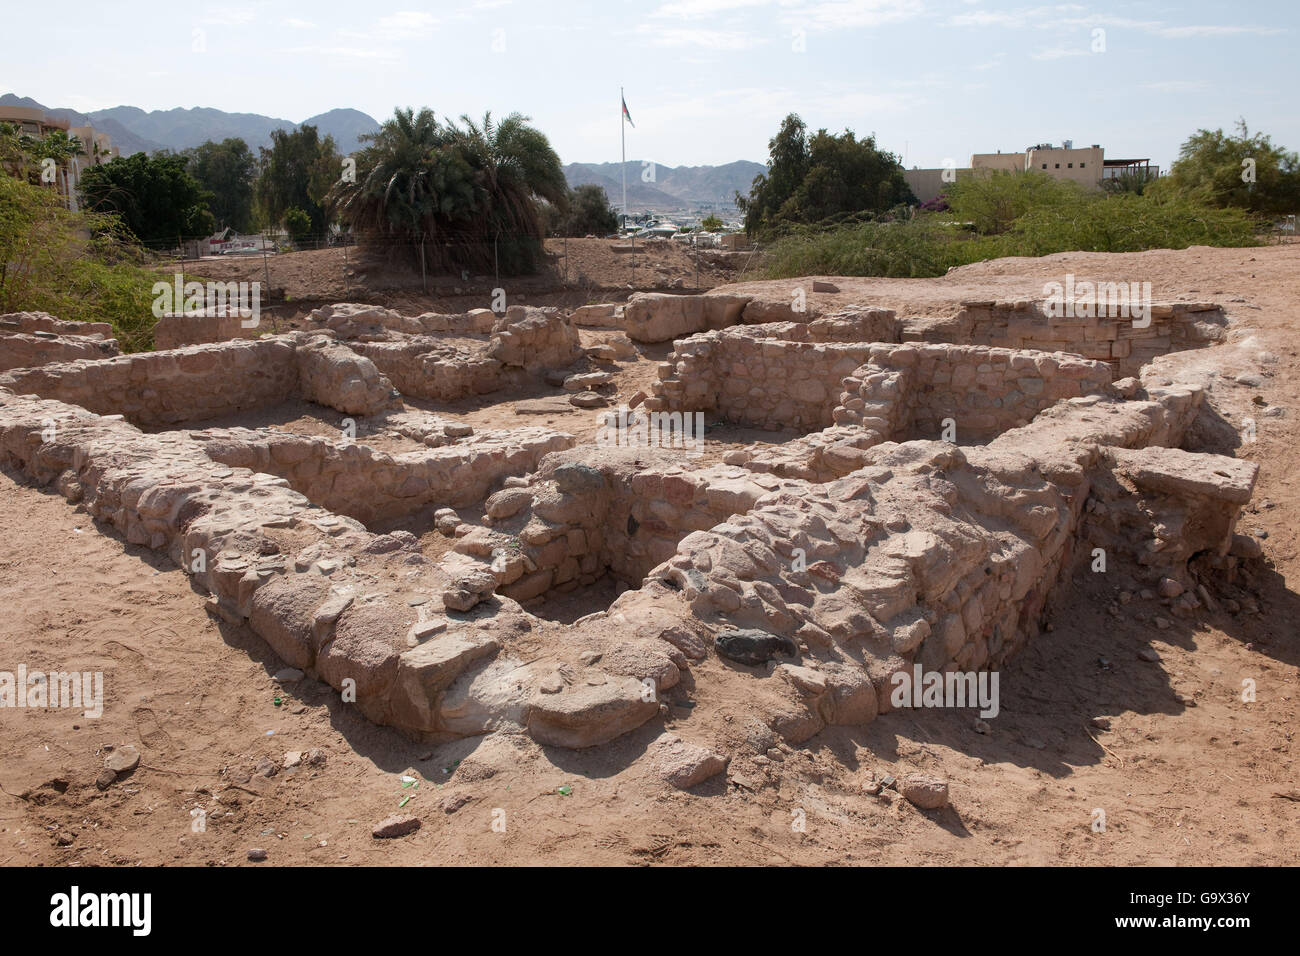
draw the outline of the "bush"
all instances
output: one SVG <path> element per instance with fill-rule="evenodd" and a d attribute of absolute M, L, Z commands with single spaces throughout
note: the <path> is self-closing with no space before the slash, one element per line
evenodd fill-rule
<path fill-rule="evenodd" d="M 981 222 L 987 231 L 973 234 L 947 213 L 922 214 L 912 221 L 855 223 L 820 231 L 806 231 L 783 238 L 769 249 L 768 274 L 774 278 L 819 274 L 900 277 L 939 276 L 954 266 L 1005 256 L 1039 256 L 1068 251 L 1130 252 L 1156 248 L 1182 249 L 1192 245 L 1239 247 L 1259 244 L 1256 221 L 1243 210 L 1221 209 L 1183 199 L 1164 200 L 1128 193 L 1108 197 L 1075 190 L 1037 192 L 1038 197 L 1052 197 L 1051 201 L 1031 205 L 1003 226 L 1008 202 L 1021 203 L 1023 196 L 1003 181 L 996 190 L 967 195 L 966 213 L 984 203 Z M 1028 184 L 1030 193 L 1039 190 L 1039 184 Z"/>
<path fill-rule="evenodd" d="M 53 192 L 0 174 L 0 312 L 43 311 L 68 321 L 110 322 L 124 351 L 150 349 L 154 323 L 152 286 L 159 278 L 152 257 L 131 241 L 116 217 L 68 211 Z"/>

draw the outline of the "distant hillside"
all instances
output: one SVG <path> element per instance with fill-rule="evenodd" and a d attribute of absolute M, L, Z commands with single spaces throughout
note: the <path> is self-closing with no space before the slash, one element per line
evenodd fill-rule
<path fill-rule="evenodd" d="M 674 167 L 658 164 L 654 166 L 654 183 L 642 182 L 643 162 L 638 160 L 627 162 L 628 203 L 631 208 L 672 209 L 709 203 L 731 205 L 736 191 L 747 195 L 754 177 L 767 171 L 763 164 L 742 160 L 719 166 L 688 166 Z M 588 183 L 597 183 L 605 188 L 611 202 L 616 206 L 621 202 L 622 189 L 621 166 L 617 163 L 589 164 L 575 163 L 565 166 L 565 175 L 571 187 Z"/>
<path fill-rule="evenodd" d="M 120 106 L 84 114 L 68 109 L 50 109 L 30 98 L 7 94 L 0 96 L 0 105 L 17 105 L 43 109 L 76 125 L 91 124 L 109 134 L 124 156 L 138 151 L 153 152 L 164 148 L 179 151 L 193 147 L 209 140 L 219 141 L 231 137 L 243 138 L 253 149 L 270 145 L 270 135 L 275 129 L 292 130 L 307 124 L 316 125 L 323 136 L 332 134 L 341 152 L 348 154 L 360 148 L 359 136 L 379 130 L 378 122 L 365 113 L 352 109 L 335 109 L 304 120 L 302 124 L 253 113 L 231 113 L 211 108 L 179 108 L 146 112 L 133 106 Z"/>

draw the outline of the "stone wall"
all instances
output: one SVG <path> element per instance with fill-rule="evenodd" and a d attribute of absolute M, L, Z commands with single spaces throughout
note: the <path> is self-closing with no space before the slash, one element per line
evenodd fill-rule
<path fill-rule="evenodd" d="M 102 322 L 87 322 L 65 321 L 43 312 L 18 312 L 16 313 L 0 314 L 0 335 L 15 333 L 50 332 L 62 336 L 100 336 L 105 339 L 113 339 L 114 333 L 111 323 Z"/>
<path fill-rule="evenodd" d="M 235 314 L 168 314 L 161 317 L 155 325 L 153 330 L 154 346 L 155 350 L 170 350 L 194 345 L 224 342 L 251 335 L 256 327 L 245 328 L 242 323 L 253 319 L 244 320 Z"/>
<path fill-rule="evenodd" d="M 460 314 L 427 313 L 416 316 L 404 316 L 394 310 L 358 303 L 335 303 L 314 310 L 308 318 L 322 328 L 332 331 L 341 339 L 383 339 L 388 331 L 409 335 L 426 335 L 432 333 L 485 334 L 490 333 L 497 318 L 489 309 L 478 309 Z"/>
<path fill-rule="evenodd" d="M 639 585 L 651 568 L 675 554 L 680 540 L 692 531 L 711 528 L 749 510 L 761 496 L 794 484 L 771 476 L 754 476 L 734 467 L 714 466 L 690 471 L 672 462 L 675 454 L 653 449 L 600 450 L 584 447 L 549 456 L 526 487 L 507 487 L 486 501 L 489 528 L 477 529 L 457 543 L 456 551 L 490 562 L 499 559 L 494 569 L 502 594 L 524 601 L 556 589 L 561 593 L 592 582 L 607 572 L 626 585 Z"/>
<path fill-rule="evenodd" d="M 109 338 L 62 335 L 45 332 L 34 334 L 10 333 L 0 330 L 0 372 L 16 369 L 32 368 L 53 363 L 64 363 L 87 359 L 95 360 L 116 356 L 119 352 L 117 340 Z"/>
<path fill-rule="evenodd" d="M 424 507 L 461 507 L 477 505 L 504 477 L 532 472 L 544 455 L 573 446 L 573 436 L 537 427 L 485 433 L 437 447 L 399 454 L 384 453 L 361 442 L 286 434 L 269 430 L 217 429 L 191 433 L 215 462 L 278 476 L 318 505 L 369 524 L 417 512 Z"/>
<path fill-rule="evenodd" d="M 433 336 L 408 336 L 399 340 L 373 342 L 351 341 L 349 347 L 372 361 L 403 395 L 449 402 L 498 390 L 511 381 L 501 362 L 488 356 L 485 344 L 449 343 Z"/>
<path fill-rule="evenodd" d="M 905 324 L 903 339 L 995 346 L 1005 348 L 1063 351 L 1110 363 L 1117 378 L 1134 376 L 1157 356 L 1179 350 L 1208 347 L 1224 340 L 1227 320 L 1220 306 L 1208 303 L 1151 303 L 1150 324 L 1140 328 L 1134 319 L 1104 316 L 1050 317 L 1041 301 L 1022 300 L 1013 302 L 965 302 L 955 318 L 940 320 L 911 320 Z"/>
<path fill-rule="evenodd" d="M 85 361 L 12 371 L 0 376 L 0 387 L 70 403 L 103 414 L 121 414 L 134 423 L 148 425 L 170 424 L 213 417 L 282 402 L 298 392 L 298 375 L 293 341 L 284 339 L 264 339 L 195 346 L 173 351 L 132 354 L 99 361 Z"/>
<path fill-rule="evenodd" d="M 371 415 L 396 404 L 392 382 L 382 375 L 371 360 L 325 336 L 317 336 L 299 342 L 295 355 L 298 373 L 299 393 L 303 398 L 351 415 Z"/>
<path fill-rule="evenodd" d="M 1008 429 L 1029 423 L 1039 412 L 1061 400 L 1103 392 L 1111 383 L 1111 369 L 1106 363 L 1082 360 L 1069 355 L 973 346 L 905 345 L 872 345 L 870 361 L 846 378 L 840 404 L 832 414 L 838 424 L 857 424 L 878 431 L 883 439 L 901 441 L 910 438 L 940 438 L 946 418 L 953 420 L 956 444 L 985 441 Z"/>

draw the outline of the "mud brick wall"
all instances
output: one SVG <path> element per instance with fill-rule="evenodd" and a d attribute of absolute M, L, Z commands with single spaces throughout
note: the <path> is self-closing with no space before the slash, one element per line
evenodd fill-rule
<path fill-rule="evenodd" d="M 1049 317 L 1041 301 L 967 302 L 953 320 L 915 324 L 903 333 L 903 339 L 919 338 L 924 340 L 1075 353 L 1089 359 L 1109 362 L 1117 378 L 1134 376 L 1157 356 L 1172 351 L 1211 346 L 1224 340 L 1227 320 L 1220 306 L 1207 303 L 1151 303 L 1151 322 L 1144 328 L 1136 327 L 1133 319 L 1114 317 Z"/>
<path fill-rule="evenodd" d="M 285 340 L 268 339 L 259 341 L 239 340 L 223 344 L 195 346 L 173 351 L 132 354 L 99 361 L 85 361 L 12 371 L 0 376 L 0 387 L 78 405 L 101 414 L 121 414 L 133 423 L 145 425 L 170 424 L 213 417 L 282 402 L 297 393 L 298 374 L 293 343 Z"/>

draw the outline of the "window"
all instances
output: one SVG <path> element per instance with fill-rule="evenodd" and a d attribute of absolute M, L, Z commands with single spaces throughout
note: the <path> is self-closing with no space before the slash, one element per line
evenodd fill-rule
<path fill-rule="evenodd" d="M 1073 167 L 1073 163 L 1069 163 L 1068 162 L 1067 167 L 1072 169 Z"/>
<path fill-rule="evenodd" d="M 1080 166 L 1081 169 L 1086 167 L 1086 162 L 1082 162 L 1081 161 Z"/>
<path fill-rule="evenodd" d="M 1060 168 L 1060 164 L 1056 162 L 1055 166 L 1056 170 Z"/>
<path fill-rule="evenodd" d="M 1042 165 L 1042 169 L 1046 170 L 1048 168 L 1047 163 L 1043 163 Z"/>

